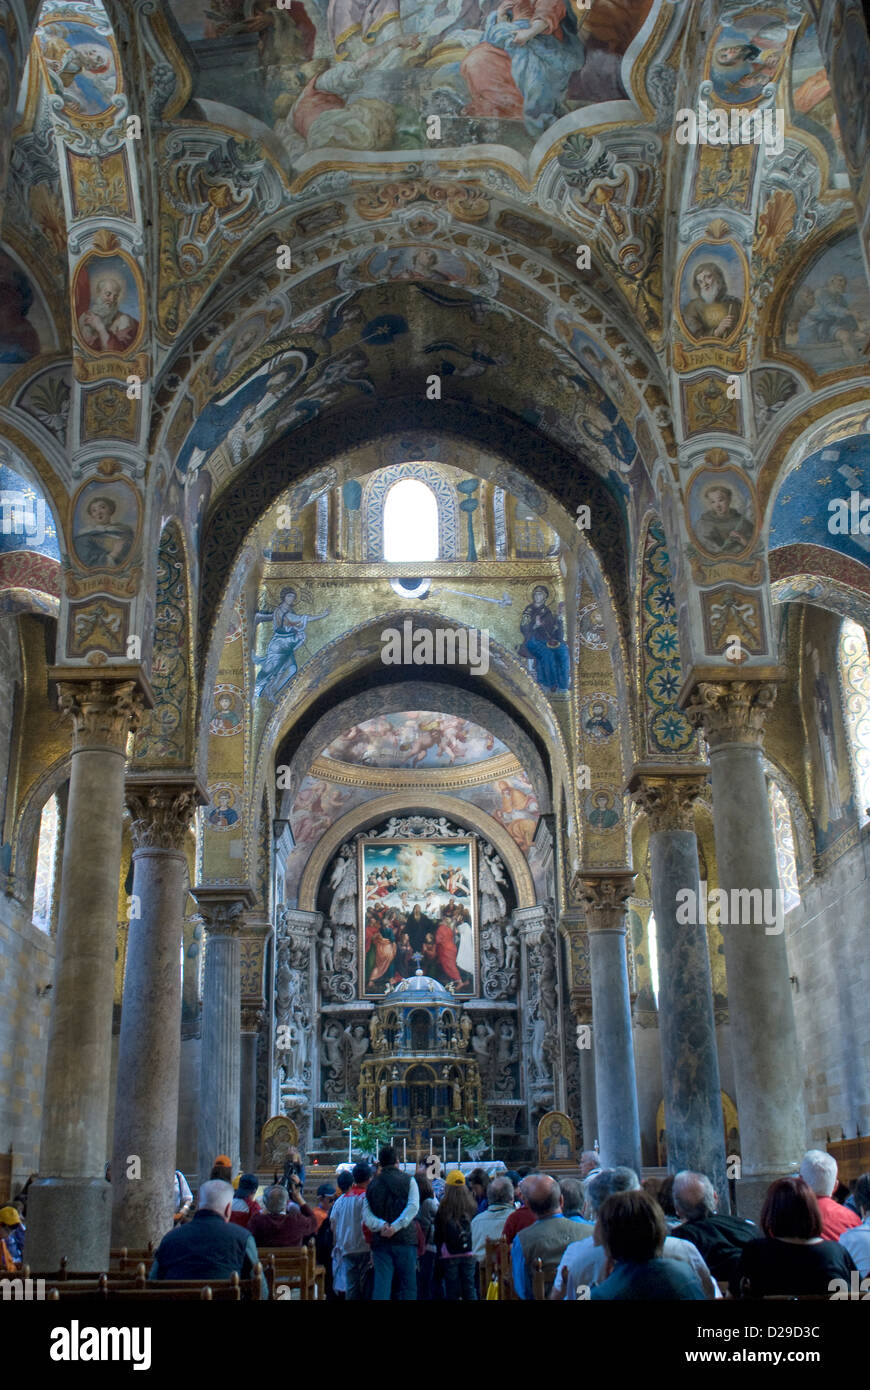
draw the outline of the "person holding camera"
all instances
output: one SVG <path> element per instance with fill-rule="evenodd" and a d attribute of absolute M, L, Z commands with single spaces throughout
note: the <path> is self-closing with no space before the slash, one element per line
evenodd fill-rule
<path fill-rule="evenodd" d="M 258 1247 L 300 1247 L 316 1232 L 317 1224 L 315 1213 L 303 1200 L 301 1182 L 295 1173 L 290 1179 L 290 1192 L 284 1187 L 277 1184 L 268 1188 L 264 1196 L 265 1210 L 251 1217 L 248 1229 Z"/>

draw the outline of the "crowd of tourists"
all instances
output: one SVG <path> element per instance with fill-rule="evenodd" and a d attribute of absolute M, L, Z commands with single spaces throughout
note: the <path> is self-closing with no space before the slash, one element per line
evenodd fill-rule
<path fill-rule="evenodd" d="M 492 1283 L 481 1277 L 489 1241 L 504 1240 L 509 1248 L 509 1282 L 519 1300 L 544 1296 L 552 1300 L 703 1300 L 788 1295 L 856 1297 L 870 1274 L 870 1173 L 848 1187 L 838 1181 L 836 1159 L 819 1149 L 805 1153 L 799 1171 L 771 1183 L 757 1223 L 719 1210 L 720 1199 L 708 1175 L 687 1171 L 642 1181 L 630 1167 L 601 1167 L 596 1152 L 581 1153 L 577 1177 L 556 1177 L 541 1171 L 487 1173 L 483 1168 L 429 1176 L 439 1164 L 419 1164 L 413 1174 L 398 1164 L 395 1149 L 383 1146 L 374 1166 L 365 1161 L 338 1165 L 336 1181 L 319 1184 L 314 1207 L 304 1200 L 305 1169 L 297 1149 L 290 1149 L 281 1179 L 262 1190 L 256 1173 L 233 1174 L 230 1157 L 219 1155 L 195 1202 L 182 1174 L 176 1174 L 177 1222 L 156 1247 L 150 1279 L 251 1277 L 262 1251 L 314 1242 L 328 1300 L 421 1300 L 470 1301 L 498 1296 L 497 1280 L 506 1276 L 499 1262 L 491 1261 Z M 26 1192 L 0 1211 L 0 1269 L 13 1272 L 26 1260 Z"/>

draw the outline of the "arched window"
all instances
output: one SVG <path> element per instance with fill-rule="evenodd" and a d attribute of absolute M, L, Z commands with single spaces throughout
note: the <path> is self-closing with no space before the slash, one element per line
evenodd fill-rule
<path fill-rule="evenodd" d="M 657 928 L 654 913 L 651 911 L 647 926 L 649 961 L 651 984 L 652 990 L 656 1005 L 658 1008 L 659 988 L 659 978 L 657 936 Z"/>
<path fill-rule="evenodd" d="M 861 824 L 867 823 L 870 798 L 870 663 L 866 633 L 863 627 L 847 618 L 841 625 L 838 654 L 845 711 L 845 721 L 850 748 L 854 781 L 858 795 L 859 820 Z"/>
<path fill-rule="evenodd" d="M 769 778 L 768 789 L 771 818 L 773 829 L 780 887 L 784 895 L 784 913 L 786 914 L 800 904 L 800 897 L 792 820 L 787 800 L 782 790 L 776 782 Z"/>
<path fill-rule="evenodd" d="M 59 808 L 57 798 L 54 794 L 45 804 L 41 815 L 38 845 L 32 916 L 32 924 L 41 930 L 50 933 L 52 916 L 59 821 Z"/>
<path fill-rule="evenodd" d="M 384 503 L 383 528 L 384 560 L 391 562 L 421 562 L 437 560 L 439 556 L 438 504 L 433 490 L 425 483 L 417 479 L 405 478 L 390 486 Z"/>

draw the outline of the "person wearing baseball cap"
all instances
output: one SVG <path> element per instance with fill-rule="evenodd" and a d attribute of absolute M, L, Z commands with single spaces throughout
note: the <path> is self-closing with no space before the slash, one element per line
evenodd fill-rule
<path fill-rule="evenodd" d="M 19 1268 L 22 1258 L 21 1234 L 22 1222 L 18 1212 L 14 1206 L 6 1205 L 0 1209 L 0 1271 L 12 1272 Z"/>
<path fill-rule="evenodd" d="M 255 1195 L 259 1187 L 259 1180 L 255 1174 L 243 1172 L 240 1176 L 233 1201 L 230 1221 L 235 1224 L 247 1227 L 252 1216 L 260 1214 L 262 1210 L 261 1206 L 255 1199 Z"/>
<path fill-rule="evenodd" d="M 477 1204 L 469 1189 L 462 1171 L 458 1167 L 447 1173 L 445 1194 L 437 1209 L 434 1229 L 436 1249 L 441 1257 L 444 1282 L 444 1296 L 446 1301 L 474 1301 L 477 1297 L 477 1279 L 476 1260 L 472 1250 L 471 1220 L 477 1215 Z"/>

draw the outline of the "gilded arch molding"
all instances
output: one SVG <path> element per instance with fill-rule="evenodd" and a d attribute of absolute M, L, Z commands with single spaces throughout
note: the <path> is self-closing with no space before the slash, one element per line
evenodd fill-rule
<path fill-rule="evenodd" d="M 298 908 L 305 911 L 315 911 L 318 888 L 326 868 L 344 841 L 365 827 L 394 814 L 412 811 L 415 807 L 414 799 L 406 792 L 368 801 L 349 812 L 332 826 L 319 842 L 309 859 L 301 877 L 298 896 Z M 490 841 L 507 867 L 516 890 L 518 907 L 532 907 L 536 902 L 534 884 L 524 857 L 507 832 L 487 814 L 471 804 L 451 797 L 426 792 L 426 813 L 443 815 L 476 831 Z"/>

